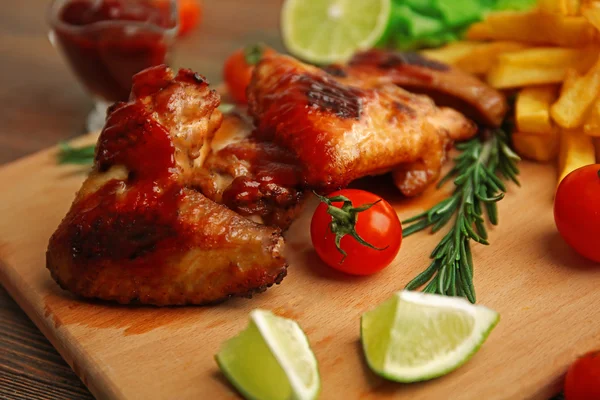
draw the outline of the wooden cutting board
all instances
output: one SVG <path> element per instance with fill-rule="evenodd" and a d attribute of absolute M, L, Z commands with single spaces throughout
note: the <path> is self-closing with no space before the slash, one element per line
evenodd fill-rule
<path fill-rule="evenodd" d="M 50 149 L 0 168 L 0 281 L 57 349 L 98 399 L 225 399 L 238 397 L 218 370 L 213 358 L 221 343 L 245 327 L 249 310 L 260 307 L 297 320 L 308 336 L 320 365 L 323 399 L 405 398 L 410 399 L 509 399 L 532 398 L 546 399 L 559 390 L 565 370 L 577 355 L 600 346 L 600 268 L 578 256 L 565 245 L 555 230 L 552 213 L 555 172 L 553 166 L 522 163 L 522 188 L 510 187 L 508 195 L 499 205 L 500 225 L 491 230 L 491 246 L 474 245 L 475 279 L 478 302 L 501 312 L 501 321 L 476 356 L 457 371 L 430 382 L 408 385 L 389 383 L 373 375 L 364 363 L 359 342 L 359 316 L 387 298 L 427 265 L 429 253 L 440 238 L 423 233 L 406 238 L 399 255 L 392 266 L 371 277 L 356 278 L 343 275 L 324 266 L 311 248 L 308 229 L 313 203 L 287 233 L 289 272 L 283 283 L 252 299 L 235 299 L 219 306 L 170 308 L 131 307 L 79 300 L 56 286 L 44 265 L 47 240 L 66 212 L 85 175 L 85 168 L 55 165 L 56 149 Z M 403 201 L 386 180 L 377 178 L 362 184 L 388 198 L 403 218 L 437 201 L 443 193 L 431 191 L 419 200 Z"/>

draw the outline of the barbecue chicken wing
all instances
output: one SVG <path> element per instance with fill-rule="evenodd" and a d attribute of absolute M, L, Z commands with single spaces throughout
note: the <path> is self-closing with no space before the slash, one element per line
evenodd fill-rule
<path fill-rule="evenodd" d="M 400 53 L 374 49 L 356 54 L 345 67 L 333 66 L 326 69 L 332 72 L 367 81 L 371 81 L 371 85 L 391 82 L 411 92 L 424 94 L 429 96 L 440 106 L 447 106 L 457 110 L 479 123 L 490 126 L 499 126 L 508 110 L 508 106 L 505 98 L 501 93 L 484 83 L 474 76 L 448 66 L 439 62 L 427 59 L 416 53 Z"/>
<path fill-rule="evenodd" d="M 135 75 L 130 102 L 116 104 L 110 109 L 105 126 L 98 141 L 93 171 L 80 190 L 68 213 L 50 240 L 47 255 L 47 266 L 55 279 L 62 287 L 82 296 L 126 303 L 133 302 L 161 305 L 196 304 L 212 303 L 233 296 L 247 296 L 280 282 L 286 272 L 286 263 L 282 256 L 283 239 L 278 229 L 259 225 L 216 203 L 194 189 L 194 179 L 210 152 L 210 142 L 220 124 L 219 97 L 202 77 L 188 70 L 181 70 L 177 75 L 162 65 Z"/>
<path fill-rule="evenodd" d="M 194 183 L 204 195 L 216 202 L 221 203 L 238 213 L 265 224 L 286 230 L 301 210 L 305 197 L 305 189 L 301 184 L 301 169 L 295 156 L 292 152 L 271 142 L 260 141 L 255 134 L 252 122 L 242 114 L 235 112 L 224 115 L 223 122 L 211 142 L 211 150 L 203 164 L 203 168 L 197 171 L 194 178 Z"/>
<path fill-rule="evenodd" d="M 449 108 L 438 108 L 430 98 L 408 92 L 389 82 L 375 82 L 362 76 L 352 76 L 342 73 L 332 74 L 283 55 L 276 55 L 262 59 L 256 67 L 248 92 L 249 111 L 257 126 L 257 134 L 263 141 L 271 141 L 293 153 L 302 169 L 301 174 L 302 185 L 327 192 L 345 186 L 357 178 L 398 170 L 395 174 L 395 182 L 405 195 L 412 196 L 419 194 L 438 177 L 446 155 L 446 150 L 452 140 L 469 138 L 476 133 L 476 126 L 461 114 Z"/>

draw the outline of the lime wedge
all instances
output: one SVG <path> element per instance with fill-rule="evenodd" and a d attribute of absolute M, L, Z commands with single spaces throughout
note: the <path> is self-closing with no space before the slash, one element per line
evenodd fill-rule
<path fill-rule="evenodd" d="M 281 25 L 283 40 L 289 52 L 297 57 L 316 64 L 324 64 L 347 61 L 356 51 L 368 49 L 374 46 L 384 34 L 390 18 L 392 0 L 286 0 L 282 8 Z"/>
<path fill-rule="evenodd" d="M 295 321 L 277 316 L 268 311 L 258 309 L 250 312 L 250 323 L 244 331 L 224 343 L 215 358 L 220 368 L 228 379 L 245 398 L 265 400 L 294 399 L 302 400 L 315 399 L 320 391 L 320 380 L 316 358 L 312 352 L 305 334 Z"/>
<path fill-rule="evenodd" d="M 376 308 L 363 314 L 361 318 L 361 340 L 368 365 L 377 374 L 387 379 L 405 383 L 428 380 L 447 374 L 466 362 L 479 348 L 499 320 L 499 313 L 482 306 L 474 305 L 464 299 L 409 291 L 400 291 Z"/>

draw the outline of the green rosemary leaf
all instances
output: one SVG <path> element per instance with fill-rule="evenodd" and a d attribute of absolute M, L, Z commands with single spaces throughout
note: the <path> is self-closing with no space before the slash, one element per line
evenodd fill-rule
<path fill-rule="evenodd" d="M 496 203 L 485 203 L 485 206 L 489 220 L 492 225 L 497 225 L 498 223 L 498 218 L 497 207 Z"/>
<path fill-rule="evenodd" d="M 408 224 L 419 220 L 428 215 L 428 212 L 429 210 L 425 212 L 423 212 L 414 216 L 403 221 L 402 220 L 402 225 Z"/>
<path fill-rule="evenodd" d="M 419 221 L 414 224 L 404 228 L 402 234 L 403 238 L 407 237 L 426 228 L 432 224 L 425 219 Z"/>
<path fill-rule="evenodd" d="M 482 221 L 478 220 L 476 220 L 475 223 L 475 225 L 478 235 L 482 238 L 486 240 L 488 239 L 487 231 L 486 230 L 484 225 Z"/>
<path fill-rule="evenodd" d="M 444 213 L 439 219 L 432 227 L 431 232 L 435 233 L 445 226 L 450 220 L 451 219 L 453 214 L 448 212 Z"/>
<path fill-rule="evenodd" d="M 451 179 L 456 187 L 453 194 L 439 202 L 428 210 L 404 221 L 404 237 L 427 228 L 433 233 L 439 231 L 454 219 L 447 233 L 443 236 L 430 255 L 432 261 L 428 267 L 407 284 L 407 289 L 414 290 L 425 285 L 424 292 L 464 296 L 472 302 L 476 301 L 475 289 L 473 283 L 473 261 L 470 246 L 471 240 L 485 245 L 489 244 L 487 231 L 485 226 L 484 213 L 491 224 L 498 224 L 497 203 L 505 197 L 506 187 L 502 179 L 518 182 L 516 177 L 519 172 L 517 164 L 520 158 L 508 147 L 508 134 L 500 129 L 487 134 L 485 140 L 475 139 L 455 145 L 460 152 L 454 159 L 454 166 L 438 183 L 439 188 Z"/>
<path fill-rule="evenodd" d="M 94 159 L 95 145 L 90 145 L 79 147 L 74 147 L 69 144 L 61 141 L 58 145 L 59 149 L 58 158 L 58 164 L 72 164 L 83 165 L 92 164 Z"/>
<path fill-rule="evenodd" d="M 448 290 L 449 290 L 449 295 L 452 296 L 456 296 L 457 292 L 456 283 L 456 274 L 457 268 L 455 267 L 451 269 L 451 270 Z"/>
<path fill-rule="evenodd" d="M 431 278 L 437 270 L 438 266 L 435 260 L 429 265 L 429 267 L 422 272 L 410 282 L 406 285 L 406 289 L 413 290 L 418 288 L 430 280 Z"/>

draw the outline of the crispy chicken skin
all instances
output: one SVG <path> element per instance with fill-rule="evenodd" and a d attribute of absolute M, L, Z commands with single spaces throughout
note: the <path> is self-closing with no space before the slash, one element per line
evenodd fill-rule
<path fill-rule="evenodd" d="M 283 240 L 278 229 L 259 225 L 212 201 L 193 188 L 194 176 L 210 152 L 209 143 L 220 123 L 221 115 L 216 109 L 220 97 L 210 88 L 204 78 L 188 70 L 181 70 L 177 75 L 162 65 L 142 72 L 135 76 L 130 102 L 115 104 L 109 111 L 106 124 L 98 141 L 93 171 L 83 185 L 69 211 L 50 240 L 47 255 L 47 267 L 60 286 L 82 296 L 126 303 L 135 302 L 158 305 L 202 304 L 215 302 L 234 296 L 248 296 L 280 281 L 285 275 L 287 266 L 282 255 Z"/>
<path fill-rule="evenodd" d="M 224 115 L 223 121 L 211 143 L 211 151 L 203 164 L 203 168 L 195 174 L 194 183 L 205 195 L 214 201 L 221 203 L 240 214 L 271 226 L 287 229 L 301 210 L 305 199 L 305 189 L 301 184 L 301 169 L 295 155 L 290 151 L 271 142 L 260 141 L 255 135 L 253 124 L 245 115 L 235 112 Z"/>
<path fill-rule="evenodd" d="M 341 67 L 333 66 L 325 69 L 331 72 L 364 80 L 371 80 L 373 85 L 391 82 L 411 92 L 424 94 L 429 96 L 440 106 L 447 106 L 457 110 L 481 124 L 491 126 L 499 126 L 508 110 L 508 106 L 505 98 L 501 93 L 484 83 L 474 76 L 450 67 L 442 63 L 427 59 L 416 53 L 401 53 L 374 49 L 356 54 L 350 61 L 347 66 Z"/>
<path fill-rule="evenodd" d="M 405 195 L 412 196 L 419 194 L 438 177 L 450 140 L 468 138 L 476 133 L 476 126 L 461 114 L 451 109 L 438 108 L 429 97 L 410 93 L 391 83 L 374 82 L 360 76 L 334 75 L 283 55 L 273 55 L 262 60 L 257 66 L 247 92 L 249 111 L 257 126 L 257 133 L 263 141 L 271 141 L 295 154 L 302 168 L 302 185 L 326 192 L 345 186 L 357 178 L 385 173 L 402 168 L 395 176 L 396 183 Z"/>

